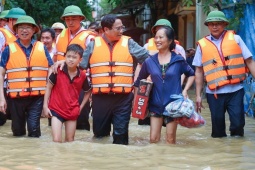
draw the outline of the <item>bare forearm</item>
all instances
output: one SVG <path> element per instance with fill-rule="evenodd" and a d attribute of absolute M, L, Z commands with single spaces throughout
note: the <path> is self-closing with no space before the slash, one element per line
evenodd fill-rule
<path fill-rule="evenodd" d="M 88 101 L 91 95 L 92 91 L 92 89 L 89 90 L 89 91 L 85 93 L 83 100 L 80 106 L 80 110 L 83 108 Z"/>
<path fill-rule="evenodd" d="M 195 79 L 195 76 L 191 76 L 189 77 L 188 77 L 184 90 L 188 91 L 192 85 Z"/>
<path fill-rule="evenodd" d="M 47 85 L 46 90 L 44 97 L 44 104 L 42 104 L 46 107 L 48 107 L 48 104 L 49 98 L 51 94 L 52 88 L 52 83 L 51 85 L 48 81 Z"/>
<path fill-rule="evenodd" d="M 1 101 L 2 99 L 6 99 L 5 98 L 3 87 L 4 89 L 3 85 L 4 85 L 5 69 L 1 67 L 0 67 L 0 97 Z"/>
<path fill-rule="evenodd" d="M 197 67 L 196 69 L 195 76 L 196 90 L 196 96 L 201 96 L 202 91 L 204 82 L 204 76 L 203 71 L 201 67 Z"/>
<path fill-rule="evenodd" d="M 246 59 L 245 62 L 247 66 L 249 69 L 249 70 L 253 77 L 255 77 L 255 62 L 252 58 L 251 56 L 250 58 Z"/>

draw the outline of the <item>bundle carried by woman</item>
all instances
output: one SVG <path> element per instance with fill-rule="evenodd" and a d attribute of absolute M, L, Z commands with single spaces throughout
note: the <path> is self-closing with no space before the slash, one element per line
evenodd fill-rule
<path fill-rule="evenodd" d="M 179 95 L 175 94 L 170 96 L 172 99 L 176 99 L 174 101 L 169 103 L 165 108 L 164 115 L 167 116 L 174 118 L 175 121 L 182 126 L 189 128 L 201 127 L 201 126 L 205 125 L 205 121 L 203 117 L 195 111 L 193 101 L 187 98 L 185 99 L 181 94 Z"/>

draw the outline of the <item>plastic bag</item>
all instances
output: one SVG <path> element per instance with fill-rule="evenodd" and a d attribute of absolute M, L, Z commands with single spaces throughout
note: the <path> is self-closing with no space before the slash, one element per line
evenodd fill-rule
<path fill-rule="evenodd" d="M 176 118 L 173 120 L 182 126 L 189 128 L 195 128 L 200 127 L 206 124 L 206 121 L 205 120 L 201 115 L 194 111 L 190 118 L 189 118 L 185 116 L 178 118 Z"/>
<path fill-rule="evenodd" d="M 174 118 L 181 117 L 185 116 L 189 118 L 193 113 L 194 111 L 194 105 L 192 101 L 193 100 L 188 99 L 184 99 L 183 95 L 175 95 L 177 94 L 169 96 L 173 99 L 177 99 L 175 101 L 171 102 L 165 107 L 165 112 L 164 110 L 163 115 L 172 117 Z"/>
<path fill-rule="evenodd" d="M 165 108 L 165 112 L 164 110 L 163 115 L 168 116 L 174 118 L 174 121 L 181 125 L 182 126 L 189 128 L 194 128 L 203 126 L 206 122 L 204 118 L 199 114 L 195 111 L 193 101 L 187 98 L 188 99 L 184 99 L 183 95 L 175 95 L 177 94 L 169 96 L 172 98 L 177 100 L 170 102 Z"/>

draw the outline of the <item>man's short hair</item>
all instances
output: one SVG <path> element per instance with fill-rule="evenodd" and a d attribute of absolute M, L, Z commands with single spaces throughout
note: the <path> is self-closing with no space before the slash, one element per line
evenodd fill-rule
<path fill-rule="evenodd" d="M 82 47 L 78 44 L 72 44 L 68 46 L 66 52 L 66 53 L 70 51 L 73 51 L 75 53 L 79 53 L 77 54 L 81 57 L 79 58 L 82 58 L 83 52 L 84 51 Z"/>
<path fill-rule="evenodd" d="M 102 28 L 104 31 L 104 27 L 106 27 L 110 29 L 112 29 L 113 24 L 114 24 L 117 19 L 121 19 L 116 16 L 118 15 L 111 14 L 107 14 L 109 15 L 105 15 L 102 20 L 101 23 Z"/>
<path fill-rule="evenodd" d="M 54 29 L 50 28 L 44 28 L 41 32 L 41 36 L 42 34 L 42 33 L 47 32 L 49 32 L 51 35 L 52 39 L 55 39 L 55 33 Z"/>

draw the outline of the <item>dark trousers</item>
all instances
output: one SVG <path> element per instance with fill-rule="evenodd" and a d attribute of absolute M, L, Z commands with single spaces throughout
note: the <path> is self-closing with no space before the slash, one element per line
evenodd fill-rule
<path fill-rule="evenodd" d="M 93 123 L 93 130 L 95 137 L 101 137 L 108 136 L 110 135 L 111 127 L 111 122 L 113 125 L 113 143 L 116 144 L 122 144 L 127 145 L 128 143 L 128 130 L 131 112 L 132 103 L 133 97 L 133 93 L 128 93 L 130 94 L 117 94 L 113 95 L 101 94 L 92 95 L 92 99 L 93 103 L 92 105 Z"/>
<path fill-rule="evenodd" d="M 31 137 L 39 137 L 41 136 L 40 125 L 40 118 L 42 110 L 43 104 L 43 96 L 39 96 L 35 97 L 31 97 L 19 98 L 14 99 L 10 98 L 8 103 L 10 107 L 10 111 L 12 120 L 12 131 L 14 136 L 22 136 L 26 134 L 26 122 L 27 124 L 28 136 Z"/>
<path fill-rule="evenodd" d="M 229 115 L 230 125 L 229 129 L 230 131 L 231 136 L 243 136 L 244 134 L 244 128 L 245 124 L 243 99 L 244 93 L 244 91 L 245 90 L 241 89 L 237 91 L 232 93 L 217 94 L 217 100 L 214 95 L 215 94 L 207 94 L 207 102 L 208 102 L 211 114 L 212 130 L 211 136 L 216 138 L 219 137 L 225 137 L 227 136 L 226 132 L 225 117 L 225 112 L 227 111 Z"/>
<path fill-rule="evenodd" d="M 90 131 L 89 115 L 89 114 L 91 110 L 90 102 L 87 102 L 81 111 L 79 116 L 77 120 L 77 124 L 76 129 L 82 129 Z M 79 99 L 79 100 L 80 105 L 84 97 L 85 92 L 83 90 L 80 94 Z"/>

